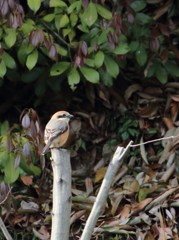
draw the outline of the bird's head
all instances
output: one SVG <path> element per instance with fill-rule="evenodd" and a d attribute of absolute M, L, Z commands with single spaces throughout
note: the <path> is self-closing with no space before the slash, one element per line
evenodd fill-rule
<path fill-rule="evenodd" d="M 63 119 L 68 119 L 69 120 L 74 117 L 74 116 L 69 113 L 66 111 L 59 111 L 54 114 L 53 115 L 51 118 L 52 119 L 60 119 L 58 120 Z"/>

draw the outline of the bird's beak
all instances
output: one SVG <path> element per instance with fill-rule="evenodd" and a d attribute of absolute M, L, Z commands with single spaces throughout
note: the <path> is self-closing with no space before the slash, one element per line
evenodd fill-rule
<path fill-rule="evenodd" d="M 69 113 L 68 118 L 72 119 L 70 118 L 74 118 L 74 115 L 70 114 Z"/>

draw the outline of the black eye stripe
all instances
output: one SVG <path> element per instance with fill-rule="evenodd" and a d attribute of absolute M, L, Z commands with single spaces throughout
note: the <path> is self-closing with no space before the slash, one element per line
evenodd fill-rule
<path fill-rule="evenodd" d="M 67 117 L 66 116 L 66 114 L 62 114 L 60 115 L 56 116 L 59 118 Z"/>

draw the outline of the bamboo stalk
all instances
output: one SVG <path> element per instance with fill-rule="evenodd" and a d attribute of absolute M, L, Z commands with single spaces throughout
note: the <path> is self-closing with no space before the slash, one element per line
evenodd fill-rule
<path fill-rule="evenodd" d="M 91 212 L 87 220 L 84 230 L 80 239 L 83 240 L 90 240 L 97 221 L 102 209 L 105 204 L 108 194 L 109 190 L 113 180 L 113 178 L 117 172 L 122 160 L 125 156 L 132 143 L 132 141 L 131 141 L 126 148 L 120 147 L 118 147 L 109 165 L 98 194 L 96 200 L 94 204 Z"/>
<path fill-rule="evenodd" d="M 55 149 L 51 149 L 52 162 L 53 176 L 53 202 L 52 217 L 52 221 L 51 240 L 69 240 L 70 217 L 71 209 L 71 172 L 70 155 L 69 151 L 68 151 L 64 149 L 59 149 L 53 148 Z"/>

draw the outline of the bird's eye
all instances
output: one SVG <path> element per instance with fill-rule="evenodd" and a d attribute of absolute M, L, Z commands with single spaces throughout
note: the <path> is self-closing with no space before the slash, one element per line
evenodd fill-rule
<path fill-rule="evenodd" d="M 56 116 L 59 118 L 67 117 L 66 116 L 66 114 L 62 114 L 60 115 Z"/>

